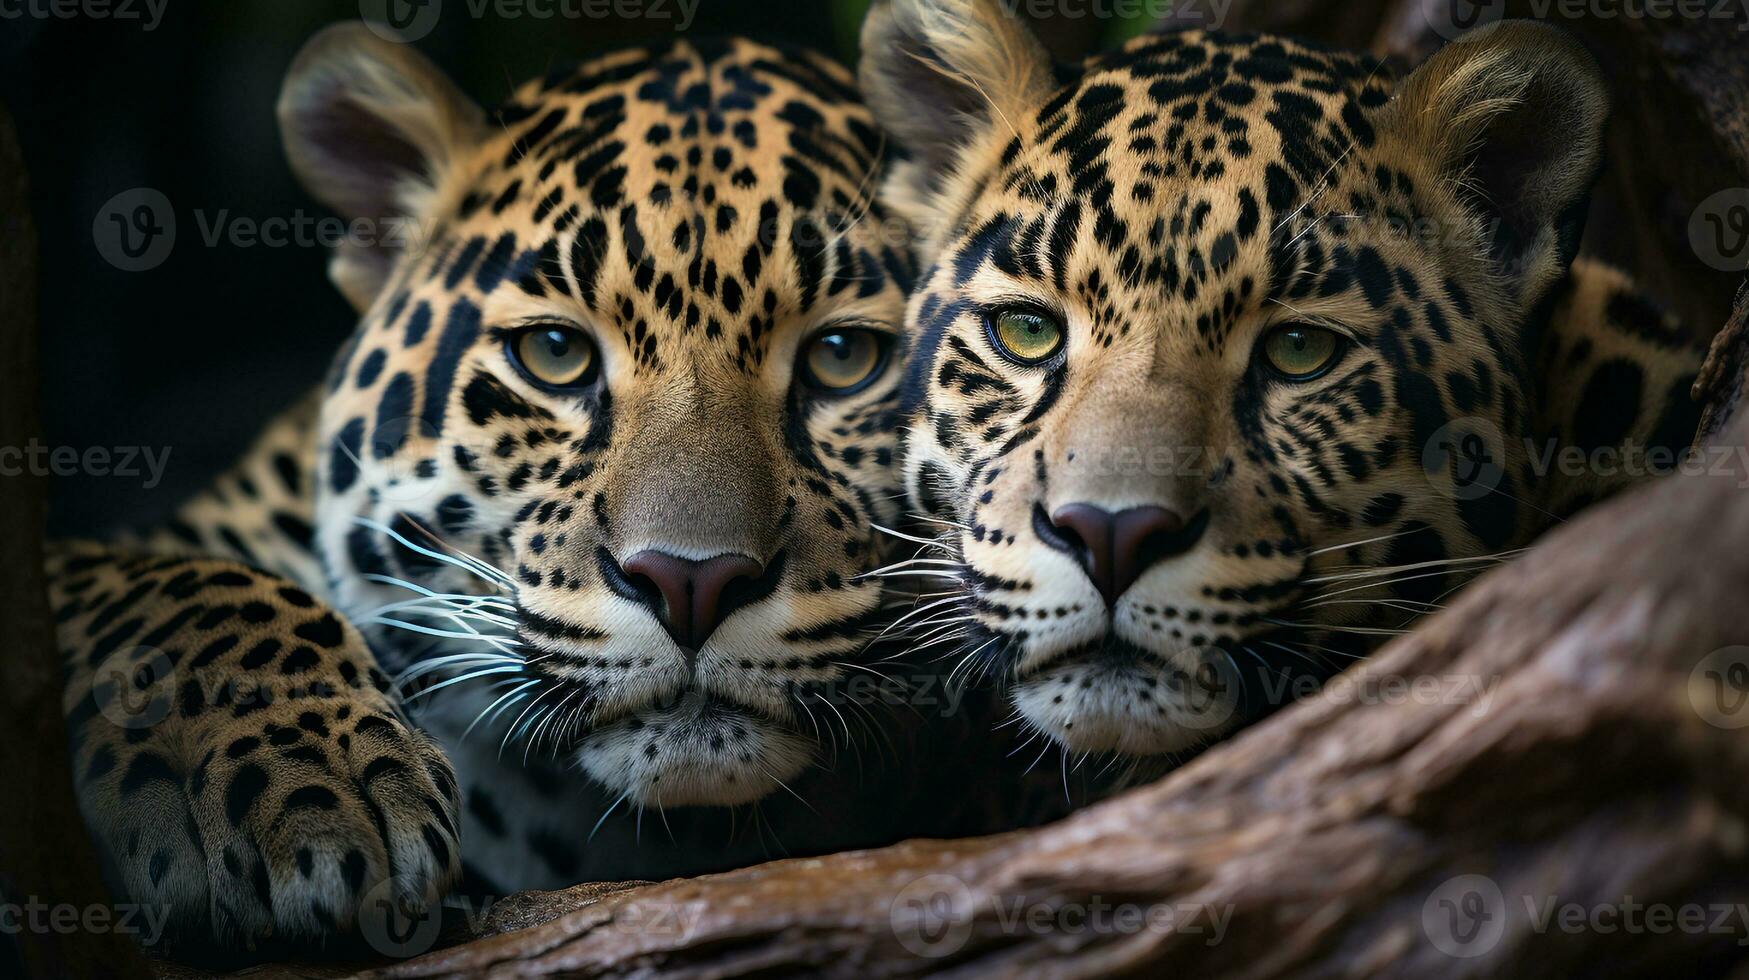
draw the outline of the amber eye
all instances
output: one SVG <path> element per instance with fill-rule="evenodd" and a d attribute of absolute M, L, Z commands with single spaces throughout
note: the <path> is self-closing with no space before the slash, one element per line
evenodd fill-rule
<path fill-rule="evenodd" d="M 995 344 L 1004 355 L 1021 364 L 1031 365 L 1040 363 L 1054 356 L 1062 347 L 1065 341 L 1065 332 L 1060 322 L 1054 317 L 1039 311 L 1022 309 L 1010 309 L 996 312 L 990 319 L 990 334 Z"/>
<path fill-rule="evenodd" d="M 543 325 L 520 330 L 510 338 L 508 348 L 511 358 L 531 381 L 544 387 L 558 389 L 575 389 L 591 383 L 596 373 L 598 357 L 593 341 L 580 330 L 568 326 Z"/>
<path fill-rule="evenodd" d="M 887 334 L 868 329 L 832 329 L 817 334 L 805 342 L 801 354 L 801 372 L 804 382 L 815 389 L 832 394 L 847 394 L 861 389 L 878 377 L 887 361 L 892 339 Z"/>
<path fill-rule="evenodd" d="M 1264 339 L 1262 352 L 1268 365 L 1276 374 L 1289 381 L 1307 381 L 1322 375 L 1338 360 L 1347 342 L 1346 338 L 1331 330 L 1304 324 L 1290 324 L 1273 329 Z"/>

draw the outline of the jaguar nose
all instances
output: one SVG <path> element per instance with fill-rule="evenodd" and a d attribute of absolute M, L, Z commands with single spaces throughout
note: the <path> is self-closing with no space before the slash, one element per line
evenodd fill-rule
<path fill-rule="evenodd" d="M 1189 550 L 1206 524 L 1205 514 L 1188 523 L 1176 512 L 1157 506 L 1134 507 L 1113 513 L 1090 503 L 1075 503 L 1062 506 L 1049 515 L 1049 535 L 1040 533 L 1047 543 L 1076 557 L 1110 608 L 1115 606 L 1119 598 L 1149 568 L 1162 559 Z"/>
<path fill-rule="evenodd" d="M 760 562 L 741 554 L 724 554 L 701 560 L 693 560 L 654 550 L 644 550 L 630 557 L 621 566 L 628 578 L 647 580 L 664 599 L 661 619 L 666 630 L 679 646 L 696 652 L 734 608 L 724 602 L 725 593 L 733 583 L 745 579 L 757 579 L 765 570 Z"/>

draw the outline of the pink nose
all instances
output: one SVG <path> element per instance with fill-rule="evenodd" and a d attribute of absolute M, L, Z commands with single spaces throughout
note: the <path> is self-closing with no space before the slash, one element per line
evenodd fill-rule
<path fill-rule="evenodd" d="M 1050 517 L 1051 523 L 1077 546 L 1070 550 L 1079 560 L 1109 608 L 1155 561 L 1188 548 L 1188 541 L 1175 550 L 1150 547 L 1144 555 L 1144 542 L 1167 540 L 1185 530 L 1186 522 L 1176 513 L 1155 505 L 1127 509 L 1114 514 L 1092 504 L 1076 503 L 1060 507 Z"/>
<path fill-rule="evenodd" d="M 620 566 L 628 577 L 646 579 L 664 598 L 663 625 L 676 643 L 689 650 L 698 650 L 726 616 L 723 600 L 726 589 L 737 580 L 759 578 L 764 567 L 752 558 L 736 554 L 724 554 L 701 560 L 692 560 L 653 550 L 646 550 L 633 555 Z"/>

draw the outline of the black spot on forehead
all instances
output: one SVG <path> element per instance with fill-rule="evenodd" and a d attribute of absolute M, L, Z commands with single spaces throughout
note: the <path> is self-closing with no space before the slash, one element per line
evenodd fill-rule
<path fill-rule="evenodd" d="M 1350 146 L 1371 146 L 1375 137 L 1365 111 L 1386 101 L 1389 80 L 1376 60 L 1366 56 L 1251 35 L 1190 31 L 1141 39 L 1113 52 L 1095 56 L 1067 76 L 1065 87 L 1038 112 L 1039 130 L 1032 142 L 1067 157 L 1067 172 L 1076 179 L 1076 190 L 1104 202 L 1106 161 L 1121 153 L 1148 161 L 1140 168 L 1147 178 L 1217 179 L 1228 174 L 1230 161 L 1246 159 L 1258 144 L 1260 132 L 1271 132 L 1277 141 L 1262 189 L 1269 208 L 1287 212 Z M 1152 197 L 1155 185 L 1145 181 L 1137 187 L 1142 198 Z M 1128 125 L 1112 125 L 1122 116 Z"/>

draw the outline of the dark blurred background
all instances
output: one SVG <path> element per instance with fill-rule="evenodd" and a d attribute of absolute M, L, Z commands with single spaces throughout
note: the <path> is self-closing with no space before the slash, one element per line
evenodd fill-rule
<path fill-rule="evenodd" d="M 0 6 L 0 98 L 15 116 L 30 169 L 41 244 L 42 379 L 47 446 L 166 447 L 171 451 L 161 484 L 145 490 L 145 476 L 64 476 L 55 481 L 51 533 L 84 534 L 160 518 L 234 458 L 272 414 L 315 383 L 353 322 L 353 313 L 326 279 L 324 250 L 317 245 L 209 244 L 203 229 L 221 222 L 314 219 L 327 215 L 295 185 L 282 154 L 273 112 L 281 77 L 301 44 L 324 24 L 383 12 L 382 0 L 88 0 L 65 18 L 49 0 L 9 0 Z M 490 106 L 527 78 L 615 46 L 672 34 L 689 10 L 688 35 L 740 34 L 810 45 L 853 63 L 863 0 L 490 0 L 433 0 L 438 17 L 417 44 L 478 100 Z M 93 223 L 112 197 L 137 187 L 162 191 L 176 217 L 175 245 L 164 262 L 146 271 L 119 270 L 99 252 Z M 1074 57 L 1140 29 L 1142 23 L 1082 16 L 1042 27 L 1059 57 Z M 647 16 L 611 17 L 616 3 L 629 4 Z M 535 16 L 535 11 L 568 11 L 572 16 Z"/>
<path fill-rule="evenodd" d="M 209 244 L 207 229 L 327 218 L 294 183 L 282 155 L 273 112 L 281 77 L 301 44 L 326 23 L 396 10 L 407 15 L 418 45 L 480 102 L 491 106 L 528 77 L 616 46 L 673 35 L 740 34 L 813 46 L 851 64 L 867 0 L 0 0 L 0 99 L 15 116 L 31 173 L 35 216 L 41 235 L 42 378 L 47 445 L 78 448 L 142 446 L 171 453 L 161 484 L 147 489 L 144 476 L 66 476 L 55 482 L 52 534 L 86 534 L 159 519 L 239 454 L 270 415 L 316 383 L 354 318 L 327 278 L 321 245 Z M 1609 158 L 1593 202 L 1585 249 L 1627 268 L 1704 337 L 1724 321 L 1742 267 L 1696 261 L 1698 218 L 1749 199 L 1749 183 L 1706 120 L 1742 101 L 1703 69 L 1743 45 L 1749 23 L 1736 11 L 1729 20 L 1676 21 L 1646 17 L 1554 17 L 1598 56 L 1615 89 Z M 1418 0 L 1004 0 L 1029 20 L 1058 60 L 1074 60 L 1156 25 L 1193 26 L 1219 9 L 1228 29 L 1261 29 L 1418 60 L 1445 37 Z M 118 196 L 142 187 L 159 193 L 177 223 L 174 247 L 160 264 L 127 272 L 106 259 L 100 217 Z M 1536 0 L 1490 0 L 1492 16 L 1536 16 Z M 23 376 L 27 366 L 6 365 L 8 379 Z"/>

